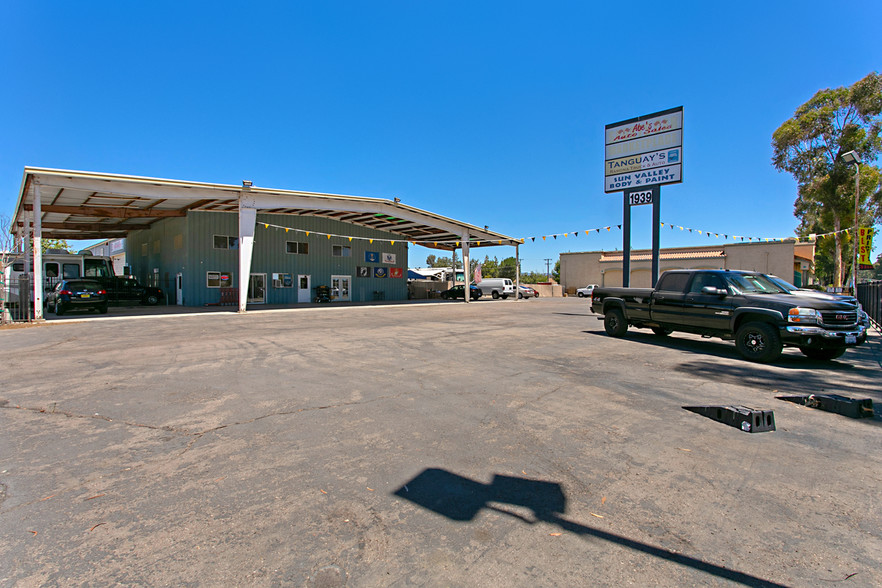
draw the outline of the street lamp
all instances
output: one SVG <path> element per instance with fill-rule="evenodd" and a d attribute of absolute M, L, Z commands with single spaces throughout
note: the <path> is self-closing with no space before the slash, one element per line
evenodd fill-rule
<path fill-rule="evenodd" d="M 843 161 L 847 164 L 853 164 L 855 167 L 855 180 L 856 184 L 855 195 L 854 234 L 853 237 L 854 245 L 853 268 L 852 293 L 853 297 L 857 295 L 857 291 L 858 255 L 858 246 L 859 228 L 858 224 L 859 206 L 859 190 L 860 168 L 861 160 L 858 154 L 853 150 L 842 155 Z"/>

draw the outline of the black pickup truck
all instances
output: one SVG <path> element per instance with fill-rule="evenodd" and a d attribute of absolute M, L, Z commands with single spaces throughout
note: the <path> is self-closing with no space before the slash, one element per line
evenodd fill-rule
<path fill-rule="evenodd" d="M 830 360 L 841 356 L 848 347 L 865 343 L 868 323 L 866 316 L 856 303 L 816 293 L 808 294 L 788 290 L 762 273 L 733 270 L 669 270 L 662 274 L 655 289 L 631 288 L 595 288 L 592 293 L 591 310 L 603 319 L 606 332 L 613 337 L 624 336 L 629 326 L 652 329 L 657 335 L 666 336 L 675 331 L 685 332 L 734 341 L 741 355 L 750 361 L 773 362 L 779 357 L 784 345 L 797 347 L 811 359 Z"/>
<path fill-rule="evenodd" d="M 124 305 L 140 304 L 155 305 L 165 302 L 163 291 L 159 288 L 141 285 L 134 277 L 126 276 L 108 276 L 106 277 L 88 277 L 99 282 L 107 292 L 108 300 L 111 304 Z"/>

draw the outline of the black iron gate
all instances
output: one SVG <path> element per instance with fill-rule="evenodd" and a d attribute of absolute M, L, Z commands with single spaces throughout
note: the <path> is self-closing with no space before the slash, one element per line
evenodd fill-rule
<path fill-rule="evenodd" d="M 7 282 L 0 283 L 0 298 L 2 313 L 1 323 L 12 322 L 24 322 L 34 320 L 33 301 L 33 291 L 30 278 L 26 275 L 12 278 Z"/>
<path fill-rule="evenodd" d="M 857 297 L 863 308 L 873 322 L 878 328 L 882 327 L 882 280 L 870 281 L 872 282 L 860 283 L 857 286 Z"/>

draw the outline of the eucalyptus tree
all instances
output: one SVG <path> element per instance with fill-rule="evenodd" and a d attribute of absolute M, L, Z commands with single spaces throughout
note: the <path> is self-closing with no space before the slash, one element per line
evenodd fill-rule
<path fill-rule="evenodd" d="M 795 214 L 800 220 L 799 233 L 804 236 L 813 233 L 835 232 L 832 251 L 834 285 L 841 286 L 844 278 L 843 259 L 850 259 L 850 248 L 844 247 L 849 243 L 842 231 L 854 227 L 855 197 L 864 221 L 882 218 L 882 203 L 880 199 L 880 168 L 872 164 L 882 149 L 882 116 L 882 77 L 875 71 L 850 86 L 820 90 L 773 133 L 773 165 L 779 170 L 791 173 L 798 184 L 798 195 L 794 206 Z M 860 166 L 860 194 L 855 193 L 854 168 L 843 161 L 842 154 L 855 150 L 863 162 Z"/>

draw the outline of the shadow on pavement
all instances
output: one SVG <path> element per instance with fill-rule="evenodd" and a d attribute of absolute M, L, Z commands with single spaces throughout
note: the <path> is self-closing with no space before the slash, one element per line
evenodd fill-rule
<path fill-rule="evenodd" d="M 593 537 L 744 585 L 777 587 L 783 585 L 618 535 L 571 521 L 559 516 L 566 512 L 566 497 L 559 483 L 500 475 L 494 475 L 491 484 L 484 484 L 442 469 L 428 468 L 397 490 L 393 494 L 455 521 L 470 521 L 484 508 L 511 516 L 529 524 L 544 522 L 557 525 L 563 530 L 580 535 Z M 534 519 L 489 504 L 492 502 L 524 507 L 532 511 Z"/>

